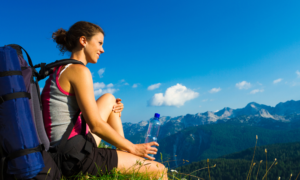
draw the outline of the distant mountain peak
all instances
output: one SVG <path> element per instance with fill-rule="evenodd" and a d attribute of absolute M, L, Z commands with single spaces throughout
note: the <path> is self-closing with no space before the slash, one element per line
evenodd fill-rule
<path fill-rule="evenodd" d="M 257 109 L 257 108 L 254 104 L 250 104 L 251 107 Z"/>
<path fill-rule="evenodd" d="M 148 125 L 148 121 L 140 121 L 139 124 L 140 126 L 144 126 Z"/>

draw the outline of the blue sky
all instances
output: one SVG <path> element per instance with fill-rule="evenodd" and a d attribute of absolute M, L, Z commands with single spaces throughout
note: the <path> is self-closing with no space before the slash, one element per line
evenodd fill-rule
<path fill-rule="evenodd" d="M 101 55 L 98 63 L 87 65 L 93 74 L 96 99 L 104 92 L 111 92 L 124 103 L 124 110 L 122 116 L 123 122 L 138 122 L 142 120 L 147 120 L 157 112 L 164 116 L 176 116 L 218 110 L 224 107 L 241 108 L 254 101 L 258 103 L 273 106 L 280 102 L 291 100 L 300 100 L 300 1 L 240 1 L 236 0 L 220 1 L 207 1 L 191 0 L 186 2 L 175 0 L 163 0 L 141 1 L 133 0 L 123 1 L 119 0 L 111 1 L 79 1 L 75 0 L 51 1 L 36 1 L 8 0 L 0 3 L 2 7 L 0 11 L 1 21 L 1 46 L 12 43 L 20 44 L 28 51 L 35 64 L 42 62 L 49 63 L 57 59 L 67 58 L 69 54 L 61 55 L 50 35 L 59 28 L 67 29 L 76 22 L 82 20 L 98 24 L 103 28 L 106 34 L 104 41 L 104 47 L 105 53 Z M 40 81 L 40 86 L 44 87 L 44 81 Z"/>

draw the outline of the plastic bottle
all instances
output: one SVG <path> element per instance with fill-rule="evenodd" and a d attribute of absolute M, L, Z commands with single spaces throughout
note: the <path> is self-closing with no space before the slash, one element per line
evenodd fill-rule
<path fill-rule="evenodd" d="M 160 116 L 160 114 L 156 113 L 155 112 L 154 118 L 150 120 L 147 132 L 146 137 L 145 143 L 152 142 L 154 141 L 157 142 L 157 140 L 159 132 L 160 126 L 161 124 L 159 120 Z M 153 154 L 149 154 L 149 156 L 153 157 L 154 156 Z"/>

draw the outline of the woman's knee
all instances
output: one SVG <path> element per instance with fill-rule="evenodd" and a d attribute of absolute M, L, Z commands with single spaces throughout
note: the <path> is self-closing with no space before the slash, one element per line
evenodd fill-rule
<path fill-rule="evenodd" d="M 162 164 L 161 163 L 157 163 L 158 172 L 159 171 L 163 173 L 167 172 L 167 168 Z"/>
<path fill-rule="evenodd" d="M 151 168 L 147 169 L 148 173 L 152 174 L 152 176 L 158 177 L 162 177 L 162 179 L 167 179 L 167 169 L 163 164 L 156 162 L 157 163 L 152 163 Z"/>
<path fill-rule="evenodd" d="M 114 97 L 115 96 L 109 93 L 105 93 L 107 94 L 104 94 L 100 97 L 98 98 L 96 102 L 97 102 L 98 107 L 101 107 L 101 105 L 103 109 L 103 106 L 108 107 L 112 106 L 111 107 L 116 103 L 116 98 Z"/>
<path fill-rule="evenodd" d="M 106 93 L 102 95 L 98 100 L 102 100 L 102 99 L 108 102 L 115 103 L 116 101 L 116 99 L 114 95 L 110 93 Z"/>

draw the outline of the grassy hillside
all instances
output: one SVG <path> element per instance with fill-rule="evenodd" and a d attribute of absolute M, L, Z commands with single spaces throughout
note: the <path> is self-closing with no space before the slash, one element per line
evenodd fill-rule
<path fill-rule="evenodd" d="M 256 148 L 256 152 L 255 159 L 257 161 L 265 159 L 265 155 L 264 150 L 267 149 L 267 154 L 270 159 L 272 159 L 276 158 L 279 160 L 287 160 L 291 159 L 292 160 L 297 158 L 300 157 L 300 142 L 296 142 L 294 143 L 274 144 L 270 145 L 262 146 Z M 239 159 L 252 160 L 254 149 L 255 148 L 250 148 L 243 151 L 227 155 L 222 156 L 219 158 L 232 159 Z"/>
<path fill-rule="evenodd" d="M 256 149 L 255 157 L 253 162 L 256 163 L 253 168 L 250 179 L 256 179 L 256 175 L 260 180 L 265 175 L 266 171 L 266 161 L 267 163 L 268 169 L 272 164 L 276 158 L 277 165 L 274 163 L 272 167 L 268 173 L 268 179 L 277 180 L 281 176 L 281 180 L 290 179 L 290 174 L 294 174 L 292 179 L 295 179 L 300 170 L 300 142 L 295 142 L 297 143 L 276 144 L 258 147 Z M 254 151 L 254 148 L 249 148 L 249 149 L 236 153 L 227 155 L 217 159 L 209 160 L 210 167 L 216 164 L 215 168 L 210 168 L 210 172 L 211 180 L 236 180 L 247 179 L 248 174 L 250 166 Z M 208 169 L 205 169 L 197 171 L 197 170 L 208 166 L 207 160 L 202 160 L 201 162 L 195 162 L 190 164 L 176 169 L 179 173 L 189 174 L 206 179 L 209 179 L 209 174 Z M 198 179 L 188 176 L 187 179 Z M 266 156 L 265 149 L 267 149 L 267 162 L 266 160 Z M 190 173 L 194 171 L 197 172 Z M 261 159 L 262 163 L 260 164 Z"/>
<path fill-rule="evenodd" d="M 245 125 L 237 124 L 221 123 L 223 124 L 216 124 L 204 125 L 185 129 L 185 130 L 165 138 L 159 141 L 160 146 L 158 151 L 163 153 L 163 157 L 172 160 L 179 160 L 186 159 L 190 161 L 199 161 L 207 158 L 212 159 L 225 155 L 241 151 L 255 146 L 255 138 L 257 134 L 259 139 L 257 146 L 279 143 L 295 142 L 300 141 L 300 128 L 295 129 L 283 130 L 266 129 L 266 128 Z"/>

